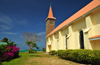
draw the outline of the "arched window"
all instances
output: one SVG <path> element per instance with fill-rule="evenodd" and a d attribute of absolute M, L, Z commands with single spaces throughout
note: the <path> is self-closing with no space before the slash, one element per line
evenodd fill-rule
<path fill-rule="evenodd" d="M 80 49 L 84 49 L 84 40 L 83 31 L 81 29 L 80 34 Z"/>
<path fill-rule="evenodd" d="M 57 51 L 59 48 L 59 37 L 57 37 L 57 41 L 56 45 L 57 47 Z"/>
<path fill-rule="evenodd" d="M 67 36 L 69 35 L 66 35 L 66 50 L 67 48 Z"/>

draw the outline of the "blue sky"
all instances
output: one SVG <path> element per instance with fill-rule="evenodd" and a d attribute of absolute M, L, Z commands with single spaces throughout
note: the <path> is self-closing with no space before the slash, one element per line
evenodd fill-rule
<path fill-rule="evenodd" d="M 19 45 L 17 46 L 21 48 L 19 49 L 29 49 L 29 47 L 27 46 L 25 46 L 25 42 L 22 38 L 21 40 L 21 34 L 24 34 L 21 32 L 35 32 L 39 35 L 43 37 L 43 41 L 41 42 L 37 42 L 37 44 L 40 48 L 40 51 L 44 46 L 45 48 L 45 43 L 46 23 L 45 19 L 47 18 L 49 10 L 50 4 L 51 3 L 52 8 L 54 17 L 56 17 L 55 24 L 56 22 L 55 27 L 56 27 L 61 23 L 67 19 L 78 11 L 90 2 L 93 0 L 0 0 L 0 39 L 1 41 L 4 37 L 8 37 L 7 38 L 12 40 L 13 41 L 17 44 Z"/>

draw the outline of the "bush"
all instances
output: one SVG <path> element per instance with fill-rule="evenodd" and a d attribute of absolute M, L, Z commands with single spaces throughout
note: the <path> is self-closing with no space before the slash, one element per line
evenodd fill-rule
<path fill-rule="evenodd" d="M 41 50 L 44 52 L 47 50 L 44 48 Z"/>
<path fill-rule="evenodd" d="M 8 44 L 7 42 L 8 46 L 13 46 L 13 45 L 17 46 L 17 44 L 14 44 L 13 40 L 12 42 L 8 42 Z"/>
<path fill-rule="evenodd" d="M 8 46 L 4 44 L 1 44 L 0 47 L 0 54 L 2 54 L 2 52 L 6 52 L 6 50 L 3 50 Z"/>
<path fill-rule="evenodd" d="M 29 49 L 28 52 L 31 53 L 29 52 L 33 53 L 38 52 L 36 50 L 32 49 L 33 50 Z"/>
<path fill-rule="evenodd" d="M 2 45 L 4 44 L 0 45 L 0 61 L 2 61 L 9 60 L 13 58 L 18 57 L 19 52 L 19 48 L 17 47 L 13 44 L 12 46 L 12 43 L 10 47 L 10 45 Z M 10 43 L 9 42 L 9 44 L 10 44 Z"/>
<path fill-rule="evenodd" d="M 57 53 L 57 51 L 53 50 L 49 52 L 49 54 L 54 55 L 58 54 Z"/>
<path fill-rule="evenodd" d="M 84 63 L 89 63 L 93 64 L 100 63 L 100 50 L 87 50 L 83 49 L 79 49 L 77 50 L 58 50 L 58 56 L 61 58 L 70 59 L 70 60 Z"/>

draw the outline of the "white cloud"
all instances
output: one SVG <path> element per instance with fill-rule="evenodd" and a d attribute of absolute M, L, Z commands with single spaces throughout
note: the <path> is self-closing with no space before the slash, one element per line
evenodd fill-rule
<path fill-rule="evenodd" d="M 7 32 L 1 32 L 0 34 L 4 34 L 15 35 L 19 33 Z"/>
<path fill-rule="evenodd" d="M 12 19 L 10 17 L 0 13 L 0 23 L 11 24 L 12 23 Z"/>
<path fill-rule="evenodd" d="M 47 33 L 45 32 L 41 32 L 36 35 L 43 35 Z"/>
<path fill-rule="evenodd" d="M 22 24 L 26 25 L 27 24 L 27 20 L 22 18 L 20 20 L 20 16 L 18 19 L 18 17 L 16 18 L 12 18 L 4 14 L 0 13 L 0 23 L 6 24 L 11 26 L 12 25 L 16 24 L 20 25 L 24 25 Z"/>
<path fill-rule="evenodd" d="M 11 28 L 4 25 L 0 25 L 0 30 L 9 30 Z"/>

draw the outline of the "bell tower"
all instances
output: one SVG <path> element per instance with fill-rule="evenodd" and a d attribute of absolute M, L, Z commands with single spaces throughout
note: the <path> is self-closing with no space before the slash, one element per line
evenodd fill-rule
<path fill-rule="evenodd" d="M 48 12 L 48 17 L 46 19 L 46 36 L 52 31 L 55 29 L 55 19 L 57 18 L 53 17 L 53 14 L 51 6 L 50 5 L 49 14 Z"/>

